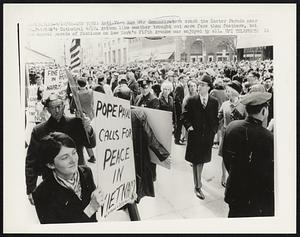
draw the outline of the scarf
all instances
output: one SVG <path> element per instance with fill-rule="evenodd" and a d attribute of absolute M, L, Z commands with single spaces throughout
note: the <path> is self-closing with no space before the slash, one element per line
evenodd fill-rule
<path fill-rule="evenodd" d="M 66 188 L 72 191 L 77 195 L 80 200 L 82 199 L 81 196 L 81 190 L 80 177 L 78 169 L 77 171 L 74 175 L 72 179 L 68 179 L 68 180 L 62 178 L 57 175 L 55 171 L 53 171 L 53 173 L 54 177 L 59 184 L 65 188 Z"/>

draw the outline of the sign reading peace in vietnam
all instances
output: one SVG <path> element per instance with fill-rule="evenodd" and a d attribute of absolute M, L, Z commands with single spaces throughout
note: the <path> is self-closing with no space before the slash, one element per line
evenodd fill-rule
<path fill-rule="evenodd" d="M 101 187 L 104 192 L 105 198 L 104 204 L 101 208 L 101 217 L 105 217 L 123 206 L 130 201 L 136 191 L 135 170 L 132 137 L 131 118 L 130 103 L 129 101 L 106 95 L 98 92 L 94 92 L 94 105 L 95 119 L 94 124 L 96 139 L 96 149 L 98 180 L 98 186 Z"/>

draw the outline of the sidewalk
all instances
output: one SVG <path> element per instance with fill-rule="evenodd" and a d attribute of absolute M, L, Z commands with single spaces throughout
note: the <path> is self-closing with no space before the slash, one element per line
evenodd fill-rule
<path fill-rule="evenodd" d="M 218 149 L 213 149 L 212 156 L 212 162 L 205 164 L 203 172 L 203 191 L 206 197 L 205 200 L 200 200 L 194 193 L 192 167 L 184 159 L 186 146 L 175 145 L 173 142 L 172 147 L 172 166 L 170 170 L 157 166 L 157 180 L 155 183 L 155 197 L 143 197 L 138 206 L 140 216 L 142 221 L 153 220 L 191 219 L 204 218 L 226 218 L 229 210 L 227 205 L 224 201 L 224 193 L 225 189 L 221 186 L 221 165 L 222 159 L 217 154 Z M 123 221 L 128 221 L 129 219 L 123 211 L 119 211 L 108 218 L 108 221 L 112 220 Z M 94 175 L 96 172 L 95 164 L 87 162 L 88 166 L 92 168 Z"/>

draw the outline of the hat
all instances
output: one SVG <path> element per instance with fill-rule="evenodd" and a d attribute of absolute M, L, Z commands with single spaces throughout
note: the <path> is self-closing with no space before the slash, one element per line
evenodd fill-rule
<path fill-rule="evenodd" d="M 145 78 L 141 78 L 137 81 L 140 86 L 144 88 L 145 87 L 150 84 L 151 81 L 147 78 L 143 77 Z"/>
<path fill-rule="evenodd" d="M 114 92 L 114 96 L 118 97 L 123 99 L 130 100 L 131 96 L 131 92 L 132 93 L 130 89 L 127 85 L 123 85 L 121 86 L 116 88 L 116 91 Z"/>
<path fill-rule="evenodd" d="M 214 86 L 212 85 L 212 81 L 211 77 L 207 75 L 203 75 L 200 80 L 201 81 L 202 81 L 207 83 L 209 87 L 210 87 Z"/>
<path fill-rule="evenodd" d="M 125 74 L 121 74 L 120 76 L 119 74 L 118 81 L 119 85 L 121 83 L 127 83 L 127 79 Z"/>
<path fill-rule="evenodd" d="M 97 72 L 96 77 L 98 81 L 98 82 L 102 82 L 103 81 L 105 77 L 104 74 L 100 73 L 98 73 Z"/>
<path fill-rule="evenodd" d="M 265 92 L 260 92 L 256 91 L 254 92 L 250 92 L 247 94 L 243 96 L 241 96 L 240 102 L 245 105 L 249 105 L 253 106 L 263 104 L 267 102 L 267 101 L 271 99 L 272 95 L 271 93 Z"/>
<path fill-rule="evenodd" d="M 223 83 L 224 82 L 226 83 L 231 82 L 230 78 L 226 77 L 223 79 Z"/>
<path fill-rule="evenodd" d="M 86 81 L 87 80 L 83 78 L 79 78 L 77 81 L 77 84 L 81 87 L 85 87 L 87 85 Z"/>
<path fill-rule="evenodd" d="M 265 87 L 261 84 L 254 84 L 254 85 L 250 87 L 250 91 L 248 92 L 266 92 Z"/>
<path fill-rule="evenodd" d="M 43 95 L 44 99 L 43 98 L 42 103 L 45 107 L 49 107 L 48 106 L 51 101 L 57 100 L 59 100 L 57 99 L 62 100 L 61 96 L 58 95 L 60 94 L 54 93 L 49 93 L 51 94 L 46 93 Z"/>
<path fill-rule="evenodd" d="M 232 88 L 240 94 L 242 90 L 242 85 L 236 80 L 234 80 L 230 82 L 226 85 Z"/>

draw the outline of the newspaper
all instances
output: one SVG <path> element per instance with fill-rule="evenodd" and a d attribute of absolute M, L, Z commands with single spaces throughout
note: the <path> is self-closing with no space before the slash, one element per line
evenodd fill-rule
<path fill-rule="evenodd" d="M 295 4 L 142 4 L 96 4 L 92 5 L 82 4 L 49 4 L 45 5 L 15 4 L 6 4 L 4 8 L 4 127 L 4 219 L 4 233 L 11 233 L 71 233 L 226 233 L 294 233 L 296 229 L 296 174 L 295 170 L 296 164 L 295 136 L 296 126 L 295 114 L 296 82 L 295 64 L 296 52 L 295 28 L 296 10 Z M 274 154 L 275 186 L 275 217 L 237 219 L 219 218 L 205 218 L 198 219 L 192 216 L 155 221 L 151 220 L 136 222 L 99 222 L 95 224 L 40 225 L 33 207 L 29 204 L 25 189 L 25 157 L 24 140 L 29 141 L 25 136 L 24 128 L 28 94 L 26 85 L 31 89 L 29 74 L 26 68 L 32 66 L 39 68 L 46 66 L 50 71 L 72 64 L 70 49 L 74 39 L 80 39 L 84 50 L 81 54 L 83 70 L 88 67 L 105 64 L 126 65 L 142 65 L 141 60 L 150 63 L 172 59 L 174 65 L 180 65 L 181 60 L 189 60 L 191 65 L 199 65 L 203 62 L 218 62 L 239 60 L 239 51 L 243 57 L 253 58 L 260 57 L 267 45 L 274 55 L 274 76 L 276 82 L 274 86 L 274 117 L 276 121 L 274 134 L 275 146 Z M 222 37 L 213 55 L 205 46 L 201 53 L 185 52 L 181 50 L 189 45 L 192 52 L 193 45 L 209 45 L 209 41 L 214 42 Z M 144 41 L 139 39 L 164 40 L 164 45 L 159 48 L 145 44 L 139 51 L 135 46 Z M 259 51 L 253 52 L 246 49 L 254 47 Z M 164 63 L 165 68 L 173 66 L 169 63 Z M 175 152 L 172 157 L 180 154 Z"/>

